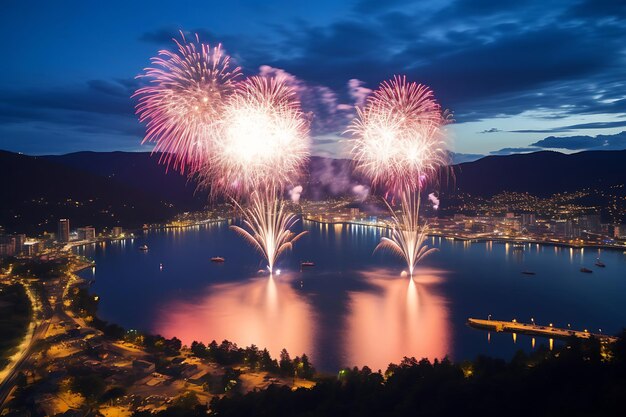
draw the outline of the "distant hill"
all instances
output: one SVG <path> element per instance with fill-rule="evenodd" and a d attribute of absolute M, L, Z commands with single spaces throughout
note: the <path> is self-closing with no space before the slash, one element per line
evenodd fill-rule
<path fill-rule="evenodd" d="M 169 189 L 184 189 L 186 179 L 175 173 L 165 175 L 163 167 L 158 166 L 156 161 L 150 161 L 147 154 L 91 153 L 36 157 L 0 151 L 0 176 L 3 180 L 0 189 L 0 224 L 9 232 L 35 233 L 45 231 L 56 232 L 58 218 L 70 217 L 72 226 L 93 225 L 99 228 L 120 225 L 127 227 L 136 227 L 148 222 L 162 221 L 181 211 L 202 208 L 205 202 L 193 198 L 193 192 L 189 191 L 176 198 L 177 192 Z M 135 172 L 120 167 L 126 163 L 137 168 Z"/>
<path fill-rule="evenodd" d="M 133 227 L 146 223 L 163 221 L 182 211 L 200 210 L 207 204 L 206 194 L 195 194 L 195 184 L 175 171 L 166 172 L 165 167 L 158 164 L 158 156 L 147 153 L 109 152 L 82 152 L 56 156 L 30 156 L 0 151 L 0 176 L 3 180 L 0 189 L 0 224 L 10 231 L 31 233 L 45 231 L 56 231 L 56 220 L 67 216 L 71 219 L 72 227 L 91 224 L 99 228 L 117 225 Z M 443 197 L 461 192 L 488 198 L 503 191 L 527 192 L 543 197 L 564 191 L 573 191 L 588 187 L 604 189 L 617 184 L 626 184 L 626 151 L 591 151 L 568 155 L 548 151 L 506 156 L 491 156 L 451 167 L 455 177 L 453 181 L 442 181 Z M 303 180 L 303 198 L 322 199 L 332 195 L 351 195 L 355 186 L 369 183 L 353 173 L 353 166 L 350 160 L 311 157 L 308 179 Z"/>
<path fill-rule="evenodd" d="M 527 192 L 536 196 L 545 197 L 564 191 L 573 191 L 588 187 L 604 190 L 612 185 L 626 184 L 626 150 L 620 151 L 589 151 L 572 154 L 565 154 L 549 151 L 503 156 L 489 156 L 473 162 L 465 163 L 454 166 L 455 180 L 453 185 L 443 188 L 450 193 L 463 192 L 484 197 L 490 197 L 503 191 Z"/>

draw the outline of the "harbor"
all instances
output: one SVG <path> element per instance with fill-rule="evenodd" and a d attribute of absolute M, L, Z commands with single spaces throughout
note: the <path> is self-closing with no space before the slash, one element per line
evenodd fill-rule
<path fill-rule="evenodd" d="M 582 330 L 576 330 L 553 327 L 551 324 L 546 326 L 533 323 L 520 323 L 515 320 L 511 321 L 502 321 L 498 320 L 469 318 L 467 324 L 473 328 L 497 332 L 520 333 L 529 335 L 545 337 L 553 339 L 566 339 L 573 337 L 588 339 L 593 337 L 603 342 L 611 343 L 617 341 L 617 337 L 605 335 L 600 333 L 594 333 L 590 332 L 586 329 Z"/>

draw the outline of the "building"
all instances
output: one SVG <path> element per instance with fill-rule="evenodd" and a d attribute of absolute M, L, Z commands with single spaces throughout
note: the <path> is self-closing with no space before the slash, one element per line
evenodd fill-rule
<path fill-rule="evenodd" d="M 24 248 L 24 244 L 26 240 L 26 235 L 24 234 L 17 234 L 13 237 L 15 237 L 15 253 L 18 254 L 22 253 Z"/>
<path fill-rule="evenodd" d="M 70 224 L 69 219 L 60 219 L 58 223 L 58 226 L 57 241 L 61 243 L 65 243 L 69 242 L 70 238 Z"/>
<path fill-rule="evenodd" d="M 37 241 L 25 241 L 23 247 L 22 253 L 27 256 L 32 256 L 43 251 L 44 250 L 44 246 L 43 242 Z"/>
<path fill-rule="evenodd" d="M 122 227 L 118 226 L 114 226 L 112 230 L 112 236 L 115 237 L 119 237 L 123 234 L 123 230 Z"/>
<path fill-rule="evenodd" d="M 522 213 L 520 216 L 522 226 L 533 225 L 535 224 L 536 218 L 534 213 Z"/>
<path fill-rule="evenodd" d="M 554 234 L 563 237 L 571 238 L 572 237 L 577 237 L 579 234 L 574 226 L 573 222 L 568 219 L 561 219 L 553 221 L 555 222 L 552 225 L 552 230 Z"/>
<path fill-rule="evenodd" d="M 626 233 L 626 225 L 610 224 L 608 225 L 607 226 L 607 235 L 612 238 L 616 238 L 618 239 L 623 238 Z"/>
<path fill-rule="evenodd" d="M 578 219 L 578 223 L 581 229 L 586 232 L 591 233 L 601 233 L 601 218 L 599 214 L 593 214 L 591 215 L 583 215 Z"/>
<path fill-rule="evenodd" d="M 95 228 L 92 226 L 84 226 L 86 227 L 78 228 L 77 230 L 78 240 L 95 240 L 96 236 Z"/>

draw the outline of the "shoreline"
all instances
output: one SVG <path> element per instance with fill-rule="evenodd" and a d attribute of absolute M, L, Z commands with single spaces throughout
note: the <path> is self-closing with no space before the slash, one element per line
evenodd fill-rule
<path fill-rule="evenodd" d="M 439 237 L 447 239 L 451 239 L 457 241 L 474 243 L 485 242 L 496 242 L 516 244 L 523 243 L 544 245 L 547 246 L 556 246 L 576 249 L 591 248 L 600 249 L 621 250 L 626 252 L 626 245 L 615 245 L 587 243 L 581 244 L 573 244 L 562 242 L 557 242 L 542 240 L 535 238 L 526 239 L 520 238 L 483 237 L 466 237 L 438 232 L 428 233 L 427 236 L 432 237 Z M 378 228 L 390 230 L 392 227 L 384 225 L 368 224 L 350 221 L 337 221 L 327 222 L 309 218 L 303 217 L 304 220 L 320 224 L 328 224 L 332 225 L 339 224 L 353 225 Z"/>

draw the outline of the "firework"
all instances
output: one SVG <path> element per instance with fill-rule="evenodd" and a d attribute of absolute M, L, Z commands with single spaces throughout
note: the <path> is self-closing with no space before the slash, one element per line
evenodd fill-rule
<path fill-rule="evenodd" d="M 293 244 L 307 232 L 296 234 L 290 230 L 298 220 L 296 216 L 285 210 L 285 202 L 277 197 L 275 189 L 262 192 L 256 191 L 252 193 L 250 200 L 250 206 L 245 209 L 236 204 L 243 214 L 244 218 L 244 223 L 247 229 L 237 226 L 230 227 L 241 235 L 267 259 L 269 273 L 273 273 L 274 264 L 280 255 L 286 251 L 291 249 Z"/>
<path fill-rule="evenodd" d="M 210 186 L 213 193 L 224 193 L 230 195 L 247 195 L 253 190 L 260 188 L 282 190 L 288 184 L 297 180 L 308 157 L 308 123 L 304 118 L 294 89 L 283 81 L 272 78 L 254 76 L 241 83 L 226 105 L 224 111 L 224 126 L 214 146 L 214 152 L 201 176 L 201 182 Z"/>
<path fill-rule="evenodd" d="M 297 180 L 308 157 L 308 125 L 302 114 L 295 90 L 282 80 L 255 76 L 241 83 L 225 105 L 223 117 L 223 125 L 213 144 L 211 156 L 199 174 L 201 186 L 209 187 L 213 195 L 222 194 L 230 196 L 243 215 L 244 227 L 232 226 L 232 228 L 244 237 L 267 259 L 269 272 L 273 272 L 274 265 L 279 256 L 290 248 L 305 232 L 294 234 L 290 229 L 299 219 L 286 210 L 282 195 L 287 185 Z M 236 199 L 248 199 L 248 206 L 239 204 Z"/>
<path fill-rule="evenodd" d="M 138 77 L 150 80 L 149 85 L 138 89 L 133 96 L 140 98 L 136 110 L 140 121 L 146 123 L 146 134 L 142 143 L 155 142 L 154 152 L 162 152 L 162 162 L 184 173 L 186 169 L 193 171 L 201 166 L 209 155 L 215 134 L 221 128 L 224 104 L 226 100 L 234 91 L 237 79 L 241 75 L 239 67 L 231 68 L 230 57 L 222 52 L 221 45 L 211 48 L 209 44 L 200 43 L 197 34 L 194 41 L 188 41 L 181 31 L 181 41 L 175 40 L 177 51 L 160 50 L 158 57 L 151 59 L 153 66 L 145 69 L 145 73 Z"/>
<path fill-rule="evenodd" d="M 424 244 L 428 230 L 428 224 L 419 224 L 420 192 L 426 184 L 434 181 L 440 169 L 448 160 L 443 127 L 449 120 L 447 115 L 436 101 L 431 90 L 423 85 L 407 82 L 405 77 L 394 77 L 394 80 L 384 82 L 368 99 L 364 108 L 357 108 L 357 114 L 347 131 L 353 135 L 352 152 L 357 170 L 371 179 L 373 185 L 384 188 L 385 192 L 399 197 L 401 204 L 401 214 L 397 215 L 386 200 L 384 200 L 392 214 L 393 228 L 391 238 L 383 238 L 375 250 L 386 249 L 405 258 L 411 277 L 417 263 L 433 251 Z"/>
<path fill-rule="evenodd" d="M 365 108 L 357 108 L 357 116 L 347 130 L 353 135 L 352 152 L 357 170 L 371 179 L 373 185 L 384 187 L 387 191 L 400 195 L 404 191 L 423 187 L 424 183 L 433 179 L 439 168 L 447 162 L 448 155 L 442 127 L 448 122 L 448 118 L 434 98 L 432 90 L 423 85 L 407 82 L 405 77 L 396 77 L 392 80 L 384 82 L 368 99 Z"/>
<path fill-rule="evenodd" d="M 383 250 L 387 250 L 401 257 L 406 261 L 409 271 L 409 275 L 412 276 L 415 267 L 423 258 L 437 250 L 434 248 L 429 248 L 425 243 L 429 229 L 428 224 L 419 225 L 419 197 L 414 193 L 404 192 L 401 197 L 401 212 L 398 216 L 388 204 L 389 209 L 392 214 L 393 227 L 391 238 L 383 237 L 377 246 L 374 251 Z"/>

